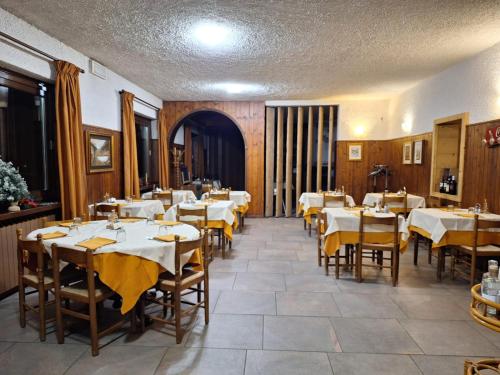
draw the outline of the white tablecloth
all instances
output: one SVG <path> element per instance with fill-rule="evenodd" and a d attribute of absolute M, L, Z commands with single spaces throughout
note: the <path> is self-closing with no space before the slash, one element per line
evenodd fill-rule
<path fill-rule="evenodd" d="M 358 232 L 359 230 L 360 221 L 359 210 L 347 210 L 343 208 L 325 208 L 321 211 L 327 214 L 327 221 L 328 227 L 325 232 L 325 237 L 331 234 L 339 231 L 348 232 Z M 393 232 L 393 227 L 389 225 L 371 224 L 365 226 L 365 232 Z M 400 233 L 407 233 L 407 228 L 403 217 L 399 216 L 398 228 Z M 377 217 L 394 217 L 395 213 L 373 213 Z"/>
<path fill-rule="evenodd" d="M 138 256 L 158 263 L 171 273 L 175 273 L 175 242 L 164 242 L 151 239 L 158 235 L 160 225 L 154 224 L 146 224 L 146 220 L 135 223 L 121 223 L 126 233 L 126 239 L 124 242 L 107 245 L 95 250 L 93 254 L 110 253 L 116 252 L 124 254 Z M 68 236 L 60 238 L 42 241 L 49 255 L 51 254 L 51 244 L 55 243 L 62 246 L 84 251 L 84 248 L 76 245 L 78 243 L 94 236 L 99 237 L 103 237 L 116 240 L 116 230 L 110 230 L 106 229 L 107 221 L 96 221 L 79 227 L 79 234 L 70 237 Z M 187 240 L 193 240 L 199 238 L 199 233 L 197 229 L 190 225 L 184 224 L 169 227 L 168 234 L 174 234 L 187 237 Z M 68 233 L 68 228 L 62 227 L 50 227 L 32 231 L 27 237 L 28 239 L 35 240 L 38 233 L 47 233 L 57 231 Z M 183 255 L 181 261 L 182 265 L 186 264 L 190 257 L 192 252 Z"/>
<path fill-rule="evenodd" d="M 191 199 L 196 200 L 196 197 L 192 190 L 173 190 L 173 203 L 171 204 L 176 204 L 181 202 L 184 201 L 184 200 L 187 195 L 187 199 Z M 148 199 L 148 200 L 152 199 L 152 192 L 147 192 L 141 195 L 142 199 Z"/>
<path fill-rule="evenodd" d="M 439 243 L 447 231 L 474 231 L 474 219 L 472 218 L 460 216 L 459 214 L 467 213 L 467 210 L 463 209 L 456 209 L 452 211 L 443 210 L 438 208 L 424 208 L 422 209 L 416 209 L 412 210 L 405 224 L 407 227 L 414 226 L 422 229 L 429 233 L 433 242 L 435 243 Z M 500 215 L 490 214 L 481 214 L 480 219 L 496 220 L 500 221 Z"/>
<path fill-rule="evenodd" d="M 425 208 L 426 205 L 424 197 L 414 195 L 410 194 L 407 194 L 407 204 L 408 208 L 412 209 L 417 208 Z M 367 193 L 364 198 L 362 203 L 363 205 L 374 206 L 378 202 L 380 206 L 382 201 L 383 195 L 382 193 Z M 395 202 L 387 205 L 390 207 L 392 206 L 395 207 L 401 206 L 401 204 Z M 396 194 L 387 194 L 389 195 L 396 196 Z"/>
<path fill-rule="evenodd" d="M 164 214 L 165 212 L 162 202 L 158 200 L 150 200 L 140 201 L 128 203 L 124 200 L 116 200 L 115 203 L 120 205 L 121 216 L 125 216 L 138 217 L 145 217 L 153 218 L 157 214 Z M 104 204 L 104 202 L 96 204 L 99 206 L 99 204 Z"/>
<path fill-rule="evenodd" d="M 300 195 L 299 201 L 303 206 L 304 212 L 306 212 L 312 207 L 323 207 L 323 194 L 321 193 L 309 192 L 305 192 Z M 346 195 L 346 202 L 348 206 L 355 206 L 355 203 L 351 195 Z"/>
<path fill-rule="evenodd" d="M 208 205 L 207 213 L 209 221 L 225 221 L 228 225 L 233 225 L 235 218 L 233 211 L 236 207 L 234 201 L 216 201 Z M 175 221 L 177 213 L 177 204 L 168 209 L 165 215 L 165 220 Z M 201 208 L 202 201 L 197 201 L 195 204 L 179 203 L 180 208 L 193 209 L 197 209 Z"/>
<path fill-rule="evenodd" d="M 251 196 L 248 192 L 244 191 L 230 191 L 230 200 L 234 202 L 237 206 L 244 206 L 248 204 L 251 200 Z M 201 196 L 206 199 L 209 197 L 209 193 L 205 193 Z"/>

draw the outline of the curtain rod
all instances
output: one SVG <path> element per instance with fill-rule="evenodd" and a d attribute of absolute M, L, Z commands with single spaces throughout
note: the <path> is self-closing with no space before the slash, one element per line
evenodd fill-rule
<path fill-rule="evenodd" d="M 152 104 L 146 101 L 139 98 L 134 95 L 134 100 L 135 100 L 158 111 L 161 109 Z M 124 90 L 120 90 L 119 93 L 121 94 L 126 91 Z"/>
<path fill-rule="evenodd" d="M 37 48 L 32 46 L 1 31 L 0 32 L 0 36 L 13 42 L 40 55 L 41 55 L 53 61 L 59 60 L 59 59 L 45 52 L 40 50 Z M 82 69 L 78 67 L 78 68 L 82 74 L 86 72 Z"/>

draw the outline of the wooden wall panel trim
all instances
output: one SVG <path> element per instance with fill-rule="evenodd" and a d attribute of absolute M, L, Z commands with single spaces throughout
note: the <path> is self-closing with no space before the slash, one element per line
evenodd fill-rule
<path fill-rule="evenodd" d="M 333 139 L 333 134 L 334 114 L 334 110 L 333 106 L 329 106 L 329 116 L 328 139 L 328 150 L 327 155 L 328 159 L 327 170 L 327 189 L 329 192 L 332 188 L 331 186 L 332 178 L 331 174 L 332 162 Z"/>
<path fill-rule="evenodd" d="M 322 189 L 322 176 L 323 154 L 323 131 L 324 125 L 323 127 L 324 117 L 324 107 L 320 106 L 318 109 L 318 128 L 317 147 L 316 170 L 316 190 L 318 191 Z"/>
<path fill-rule="evenodd" d="M 294 120 L 294 111 L 293 107 L 287 107 L 287 127 L 286 150 L 286 205 L 285 203 L 286 209 L 285 216 L 289 218 L 292 214 L 292 189 L 293 183 L 292 178 L 293 164 L 293 156 Z"/>
<path fill-rule="evenodd" d="M 265 141 L 265 102 L 224 102 L 206 101 L 192 102 L 182 101 L 172 102 L 166 101 L 162 104 L 166 114 L 166 119 L 169 137 L 170 140 L 175 127 L 183 118 L 192 113 L 203 110 L 211 110 L 218 111 L 232 119 L 239 128 L 242 133 L 245 144 L 245 183 L 246 189 L 252 196 L 252 200 L 248 214 L 251 216 L 264 216 L 264 199 Z"/>
<path fill-rule="evenodd" d="M 275 108 L 269 107 L 266 110 L 266 174 L 265 209 L 265 216 L 269 217 L 273 215 L 274 185 L 274 165 L 275 143 L 274 145 L 275 137 Z"/>
<path fill-rule="evenodd" d="M 302 191 L 302 169 L 303 165 L 302 160 L 303 136 L 303 116 L 304 112 L 303 107 L 299 107 L 297 114 L 297 148 L 296 171 L 297 169 L 295 186 L 296 192 L 296 216 L 299 217 L 299 211 L 298 209 L 299 205 L 299 201 Z"/>
<path fill-rule="evenodd" d="M 284 112 L 282 107 L 279 107 L 278 110 L 277 122 L 276 151 L 276 199 L 275 216 L 278 217 L 282 215 L 283 189 L 283 120 Z"/>
<path fill-rule="evenodd" d="M 306 178 L 306 191 L 311 193 L 312 189 L 312 175 L 313 153 L 313 127 L 314 129 L 313 120 L 313 107 L 310 106 L 308 109 L 308 117 L 307 148 L 307 155 Z"/>

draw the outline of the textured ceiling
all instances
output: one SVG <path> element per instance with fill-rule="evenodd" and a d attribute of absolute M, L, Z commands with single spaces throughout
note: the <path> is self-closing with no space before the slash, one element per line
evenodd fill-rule
<path fill-rule="evenodd" d="M 0 0 L 0 6 L 68 45 L 99 61 L 111 69 L 165 100 L 181 100 L 316 99 L 334 96 L 387 96 L 401 91 L 421 80 L 500 42 L 500 0 L 479 1 L 469 0 L 350 0 L 298 1 L 234 0 L 205 1 L 131 0 Z M 232 42 L 220 49 L 207 49 L 193 41 L 190 31 L 195 23 L 210 19 L 233 29 Z M 225 82 L 236 82 L 258 85 L 253 92 L 228 95 L 216 85 Z"/>

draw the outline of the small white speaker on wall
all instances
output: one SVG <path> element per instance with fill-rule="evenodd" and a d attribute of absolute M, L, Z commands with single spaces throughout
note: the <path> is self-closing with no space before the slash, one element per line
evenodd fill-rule
<path fill-rule="evenodd" d="M 106 79 L 106 67 L 98 62 L 94 60 L 90 60 L 90 69 L 91 73 L 103 79 Z"/>

